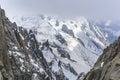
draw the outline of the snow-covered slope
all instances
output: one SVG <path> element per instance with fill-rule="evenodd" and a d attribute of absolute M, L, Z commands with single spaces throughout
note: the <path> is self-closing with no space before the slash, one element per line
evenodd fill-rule
<path fill-rule="evenodd" d="M 120 25 L 117 23 L 113 22 L 109 20 L 108 21 L 104 21 L 92 22 L 97 25 L 101 28 L 102 28 L 103 31 L 107 34 L 108 34 L 108 38 L 107 39 L 111 42 L 109 43 L 113 43 L 116 39 L 117 41 L 117 39 L 120 35 Z"/>
<path fill-rule="evenodd" d="M 52 63 L 51 69 L 53 73 L 61 71 L 59 70 L 62 70 L 63 73 L 67 79 L 72 80 L 76 80 L 79 75 L 79 74 L 88 72 L 94 64 L 99 56 L 102 52 L 104 48 L 108 45 L 109 45 L 109 41 L 107 40 L 108 36 L 104 31 L 97 26 L 89 23 L 86 18 L 81 17 L 75 20 L 60 20 L 55 17 L 44 16 L 42 14 L 41 16 L 27 17 L 15 17 L 14 16 L 13 21 L 17 22 L 17 24 L 32 31 L 36 38 L 40 45 L 41 44 L 43 45 L 38 48 L 41 49 L 42 53 L 48 64 Z M 43 47 L 47 45 L 48 46 L 49 44 L 49 50 L 47 47 Z M 35 67 L 39 67 L 38 65 Z M 32 61 L 34 65 L 34 63 L 32 60 L 31 63 Z"/>

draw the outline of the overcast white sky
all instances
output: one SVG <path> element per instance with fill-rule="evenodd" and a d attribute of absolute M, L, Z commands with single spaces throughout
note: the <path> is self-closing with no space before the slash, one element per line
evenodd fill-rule
<path fill-rule="evenodd" d="M 0 0 L 0 3 L 3 9 L 4 8 L 6 10 L 7 16 L 12 17 L 16 15 L 33 15 L 42 14 L 57 15 L 61 17 L 68 18 L 72 18 L 80 16 L 84 16 L 91 19 L 95 19 L 106 20 L 119 21 L 120 23 L 120 0 Z"/>

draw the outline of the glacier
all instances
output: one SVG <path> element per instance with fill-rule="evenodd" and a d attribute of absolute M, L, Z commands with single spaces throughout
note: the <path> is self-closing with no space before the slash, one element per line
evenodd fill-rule
<path fill-rule="evenodd" d="M 86 18 L 82 17 L 79 18 L 75 20 L 60 20 L 55 17 L 51 17 L 42 15 L 38 16 L 29 17 L 23 16 L 17 16 L 12 19 L 12 21 L 15 21 L 18 25 L 23 27 L 27 29 L 28 31 L 32 29 L 33 35 L 34 33 L 37 40 L 40 44 L 43 44 L 43 46 L 39 46 L 39 50 L 40 48 L 42 52 L 45 59 L 46 59 L 47 63 L 52 63 L 51 69 L 53 73 L 58 72 L 62 69 L 64 75 L 70 80 L 76 80 L 80 73 L 87 73 L 93 66 L 99 56 L 102 52 L 104 48 L 105 48 L 109 45 L 108 34 L 100 27 L 96 25 L 90 23 Z M 36 68 L 40 68 L 40 67 L 37 63 L 36 65 L 34 61 L 31 57 L 31 62 Z M 48 46 L 49 44 L 49 48 L 45 47 L 44 46 L 44 45 L 47 46 L 43 43 L 47 43 Z M 44 71 L 41 67 L 40 72 Z M 35 75 L 36 77 L 36 74 Z"/>

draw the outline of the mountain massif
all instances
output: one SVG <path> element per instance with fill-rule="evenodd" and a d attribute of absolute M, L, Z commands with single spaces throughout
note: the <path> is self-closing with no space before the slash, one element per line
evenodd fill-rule
<path fill-rule="evenodd" d="M 0 8 L 0 80 L 74 80 L 78 79 L 83 80 L 84 76 L 87 80 L 92 80 L 92 78 L 88 78 L 91 73 L 92 75 L 92 72 L 88 73 L 88 77 L 84 75 L 93 67 L 93 66 L 99 56 L 109 43 L 108 37 L 107 33 L 102 30 L 102 29 L 95 25 L 90 24 L 85 18 L 81 18 L 76 21 L 66 20 L 68 21 L 62 21 L 58 20 L 55 18 L 46 17 L 42 16 L 32 17 L 22 18 L 19 20 L 15 20 L 22 26 L 17 26 L 16 22 L 12 23 L 5 15 L 5 11 L 4 10 Z M 114 54 L 109 54 L 110 50 L 106 50 L 103 55 L 99 58 L 97 62 L 101 63 L 102 66 L 109 61 L 110 58 L 111 62 L 115 56 L 116 57 L 117 52 L 116 54 L 115 50 L 120 50 L 116 47 L 117 48 L 113 50 Z M 101 71 L 103 70 L 100 67 Z M 107 52 L 106 56 L 105 52 Z M 94 70 L 93 68 L 91 71 Z M 103 61 L 102 63 L 100 62 Z"/>
<path fill-rule="evenodd" d="M 52 56 L 53 55 L 55 55 L 55 59 L 56 58 L 66 65 L 70 65 L 70 67 L 72 67 L 77 74 L 78 75 L 76 75 L 62 65 L 62 70 L 64 74 L 69 80 L 73 80 L 77 79 L 78 76 L 82 74 L 83 75 L 87 72 L 89 71 L 96 61 L 99 56 L 102 52 L 105 47 L 109 44 L 108 37 L 107 33 L 102 30 L 101 28 L 96 25 L 91 24 L 88 20 L 83 17 L 78 18 L 80 19 L 72 20 L 63 20 L 56 18 L 58 17 L 53 17 L 41 15 L 37 15 L 39 16 L 27 17 L 23 17 L 25 16 L 19 17 L 20 16 L 14 17 L 14 21 L 16 21 L 18 25 L 19 25 L 25 28 L 29 31 L 30 30 L 32 30 L 35 36 L 37 41 L 42 44 L 47 41 L 50 45 L 51 49 L 53 52 Z M 43 55 L 49 64 L 48 60 L 52 61 L 51 52 L 47 52 L 49 53 L 43 53 Z M 59 71 L 59 65 L 57 68 L 56 65 L 52 65 L 53 69 L 53 72 L 55 67 L 58 70 L 55 72 Z M 42 48 L 41 50 L 43 50 Z M 56 63 L 58 63 L 57 61 Z"/>

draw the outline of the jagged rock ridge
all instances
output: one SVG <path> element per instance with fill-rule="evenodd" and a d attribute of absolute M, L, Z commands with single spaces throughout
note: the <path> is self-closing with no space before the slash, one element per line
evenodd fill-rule
<path fill-rule="evenodd" d="M 86 76 L 84 80 L 120 80 L 120 36 L 119 39 L 115 41 L 115 42 L 105 49 L 103 53 L 98 59 L 93 68 L 92 70 L 91 68 L 91 70 Z"/>

